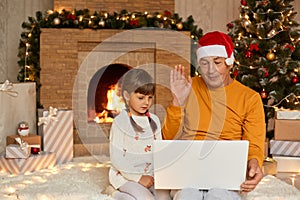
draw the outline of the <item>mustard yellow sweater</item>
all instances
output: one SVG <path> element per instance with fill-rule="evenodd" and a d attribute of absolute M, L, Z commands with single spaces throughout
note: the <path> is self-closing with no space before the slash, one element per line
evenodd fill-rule
<path fill-rule="evenodd" d="M 188 98 L 184 107 L 179 107 L 171 105 L 167 108 L 167 112 L 164 124 L 162 130 L 163 138 L 168 140 L 175 139 L 180 139 L 201 140 L 205 139 L 228 140 L 249 140 L 249 149 L 248 160 L 254 158 L 258 160 L 260 166 L 262 166 L 264 157 L 264 145 L 266 130 L 263 106 L 260 95 L 258 93 L 235 80 L 224 88 L 220 88 L 213 90 L 208 90 L 203 79 L 200 77 L 193 77 L 192 90 Z"/>

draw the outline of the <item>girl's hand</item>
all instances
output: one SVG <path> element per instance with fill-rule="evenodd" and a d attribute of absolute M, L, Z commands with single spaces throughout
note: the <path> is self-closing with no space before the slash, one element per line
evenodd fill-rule
<path fill-rule="evenodd" d="M 149 187 L 153 186 L 154 182 L 154 178 L 151 176 L 147 175 L 143 175 L 140 179 L 138 183 L 142 185 L 147 188 L 151 188 Z"/>
<path fill-rule="evenodd" d="M 185 74 L 185 70 L 184 66 L 180 65 L 176 65 L 174 69 L 172 71 L 171 69 L 170 78 L 170 83 L 171 89 L 173 96 L 173 104 L 176 106 L 183 106 L 185 101 L 187 98 L 191 90 L 192 80 L 190 76 L 188 76 L 188 79 L 186 79 Z"/>

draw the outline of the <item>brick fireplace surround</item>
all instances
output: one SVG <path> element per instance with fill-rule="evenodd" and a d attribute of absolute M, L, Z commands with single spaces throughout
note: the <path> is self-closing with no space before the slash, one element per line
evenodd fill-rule
<path fill-rule="evenodd" d="M 171 94 L 169 88 L 169 73 L 171 68 L 178 64 L 182 64 L 186 66 L 190 66 L 190 41 L 189 32 L 179 32 L 167 30 L 147 29 L 121 30 L 93 30 L 87 29 L 83 30 L 75 29 L 42 29 L 40 44 L 41 84 L 41 102 L 46 109 L 50 106 L 58 108 L 63 108 L 72 109 L 74 114 L 74 139 L 75 143 L 83 143 L 89 152 L 93 154 L 102 153 L 107 153 L 108 147 L 103 149 L 88 144 L 107 144 L 108 140 L 107 138 L 111 124 L 104 124 L 88 123 L 88 105 L 87 101 L 89 84 L 94 75 L 101 69 L 111 64 L 119 64 L 146 69 L 154 78 L 157 84 L 156 100 L 152 112 L 156 113 L 162 122 L 164 116 L 165 110 L 171 99 Z M 76 150 L 75 148 L 75 154 L 80 155 Z"/>

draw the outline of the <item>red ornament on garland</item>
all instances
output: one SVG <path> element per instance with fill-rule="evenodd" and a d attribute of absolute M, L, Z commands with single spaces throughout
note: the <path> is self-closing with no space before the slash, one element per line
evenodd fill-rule
<path fill-rule="evenodd" d="M 264 88 L 260 93 L 262 99 L 266 99 L 268 97 L 267 90 L 266 92 Z"/>
<path fill-rule="evenodd" d="M 164 14 L 166 17 L 171 17 L 172 15 L 172 13 L 170 11 L 166 10 L 165 9 Z"/>
<path fill-rule="evenodd" d="M 241 0 L 241 5 L 246 6 L 247 6 L 247 4 L 246 0 Z"/>
<path fill-rule="evenodd" d="M 297 76 L 294 76 L 292 79 L 292 83 L 296 84 L 296 82 L 297 84 L 299 80 Z"/>
<path fill-rule="evenodd" d="M 67 17 L 67 19 L 70 19 L 74 21 L 76 19 L 75 15 L 71 14 L 68 14 Z"/>
<path fill-rule="evenodd" d="M 138 20 L 136 19 L 131 19 L 129 23 L 131 27 L 132 26 L 138 26 Z"/>
<path fill-rule="evenodd" d="M 252 57 L 253 53 L 251 51 L 247 51 L 245 55 L 248 59 L 249 58 Z"/>

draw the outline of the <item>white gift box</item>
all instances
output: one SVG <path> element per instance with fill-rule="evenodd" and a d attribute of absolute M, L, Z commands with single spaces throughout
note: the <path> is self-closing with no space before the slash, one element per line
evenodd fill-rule
<path fill-rule="evenodd" d="M 277 171 L 280 172 L 292 172 L 297 173 L 295 172 L 300 172 L 300 157 L 281 156 L 280 156 L 273 156 L 273 158 L 277 163 Z"/>
<path fill-rule="evenodd" d="M 276 118 L 279 119 L 287 119 L 300 120 L 300 110 L 277 110 L 276 113 Z"/>
<path fill-rule="evenodd" d="M 4 154 L 0 154 L 0 171 L 3 172 L 8 172 L 15 175 L 24 174 L 30 172 L 47 168 L 51 168 L 55 166 L 56 160 L 56 158 L 55 153 L 47 152 L 41 152 L 40 154 L 34 155 L 29 156 L 27 159 L 7 159 Z"/>
<path fill-rule="evenodd" d="M 72 161 L 73 157 L 73 110 L 58 110 L 55 116 L 52 116 L 46 123 L 42 125 L 42 130 L 43 150 L 49 152 L 56 152 L 56 160 L 57 164 L 61 164 L 67 162 Z M 48 117 L 50 111 L 43 111 L 43 117 Z"/>
<path fill-rule="evenodd" d="M 25 147 L 20 147 L 20 145 L 15 144 L 11 144 L 7 146 L 6 147 L 6 152 L 5 157 L 8 158 L 28 158 L 30 155 L 31 151 L 31 147 L 29 145 L 23 146 Z"/>
<path fill-rule="evenodd" d="M 17 134 L 18 124 L 22 121 L 28 122 L 29 128 L 29 132 L 36 135 L 36 86 L 35 82 L 17 83 L 13 83 L 6 84 L 9 82 L 7 81 L 0 85 L 0 100 L 1 104 L 0 109 L 0 152 L 5 151 L 5 147 L 6 137 L 13 134 Z"/>

